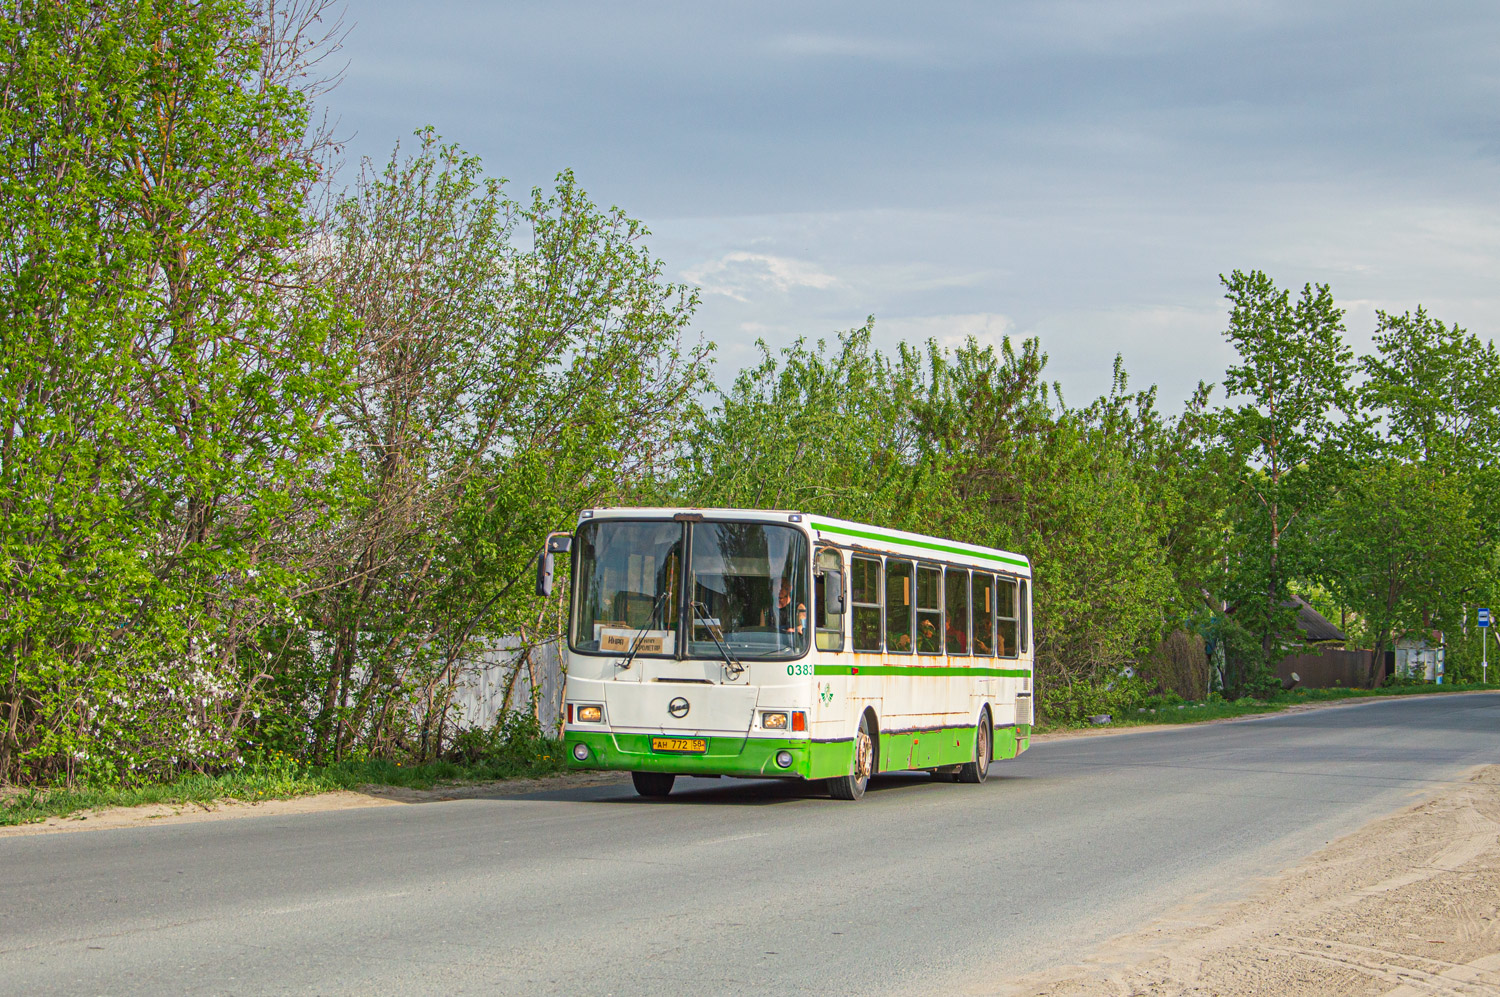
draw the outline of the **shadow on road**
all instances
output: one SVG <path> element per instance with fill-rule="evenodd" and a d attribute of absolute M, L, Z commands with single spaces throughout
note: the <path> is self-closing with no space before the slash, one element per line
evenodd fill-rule
<path fill-rule="evenodd" d="M 695 805 L 736 806 L 765 806 L 811 800 L 835 803 L 820 782 L 779 779 L 773 780 L 719 779 L 680 776 L 668 797 L 660 799 L 639 797 L 629 781 L 611 784 L 488 797 L 494 799 L 620 804 L 650 806 Z M 952 785 L 936 781 L 924 772 L 886 773 L 870 779 L 866 798 L 903 790 L 929 789 L 936 792 Z M 968 791 L 983 787 L 963 786 L 951 788 Z M 992 773 L 990 783 L 1004 781 Z"/>

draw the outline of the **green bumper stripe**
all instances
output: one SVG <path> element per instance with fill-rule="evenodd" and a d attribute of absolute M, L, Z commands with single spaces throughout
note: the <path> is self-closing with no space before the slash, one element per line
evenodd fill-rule
<path fill-rule="evenodd" d="M 707 753 L 697 754 L 653 752 L 651 748 L 652 735 L 568 730 L 564 736 L 569 767 L 580 769 L 606 769 L 684 774 L 725 775 L 806 776 L 812 749 L 810 741 L 739 736 L 707 736 Z M 792 764 L 785 769 L 775 763 L 775 755 L 783 748 L 792 754 Z M 580 762 L 573 753 L 573 746 L 580 743 L 589 747 L 589 758 Z"/>
<path fill-rule="evenodd" d="M 858 530 L 824 523 L 812 522 L 812 527 L 820 531 L 841 534 L 871 540 L 980 558 L 1023 567 L 1029 567 L 1029 562 L 1025 558 L 1018 559 L 990 552 L 970 550 L 950 545 L 904 538 L 869 530 Z"/>
<path fill-rule="evenodd" d="M 814 675 L 843 676 L 857 675 L 890 676 L 964 677 L 1004 677 L 1023 678 L 1032 676 L 1029 669 L 990 668 L 969 666 L 914 666 L 892 665 L 858 666 L 842 665 L 815 665 Z"/>
<path fill-rule="evenodd" d="M 816 780 L 851 773 L 854 747 L 852 740 L 831 742 L 728 736 L 707 738 L 708 753 L 699 755 L 653 752 L 650 746 L 651 735 L 568 730 L 564 735 L 570 768 L 658 772 L 689 775 L 794 776 Z M 883 772 L 956 764 L 973 760 L 974 746 L 972 726 L 879 734 L 879 770 Z M 1030 727 L 994 729 L 992 751 L 995 760 L 1012 759 L 1029 748 Z M 782 749 L 792 754 L 792 764 L 785 769 L 775 763 L 775 754 Z M 573 753 L 573 746 L 581 743 L 589 748 L 589 757 L 580 762 Z"/>

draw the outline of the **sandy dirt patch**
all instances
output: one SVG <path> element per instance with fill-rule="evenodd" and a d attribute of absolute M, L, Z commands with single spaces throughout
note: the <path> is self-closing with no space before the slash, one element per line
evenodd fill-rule
<path fill-rule="evenodd" d="M 470 798 L 494 798 L 555 790 L 629 782 L 629 773 L 607 772 L 580 772 L 539 779 L 522 779 L 437 787 L 429 791 L 389 786 L 367 786 L 358 791 L 338 791 L 281 800 L 254 801 L 222 800 L 209 804 L 194 803 L 110 808 L 80 813 L 29 824 L 0 827 L 0 837 L 221 820 L 242 817 L 288 815 L 377 806 L 430 803 Z"/>
<path fill-rule="evenodd" d="M 1466 780 L 1447 786 L 1426 802 L 1376 821 L 1326 847 L 1301 864 L 1269 880 L 1247 899 L 1216 910 L 1185 910 L 1109 942 L 1081 964 L 1026 977 L 1001 990 L 974 990 L 1011 997 L 1230 997 L 1354 997 L 1442 995 L 1500 995 L 1500 764 L 1475 769 Z"/>

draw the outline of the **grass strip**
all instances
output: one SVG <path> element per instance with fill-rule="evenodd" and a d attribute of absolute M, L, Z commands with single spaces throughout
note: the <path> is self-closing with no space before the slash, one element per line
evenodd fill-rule
<path fill-rule="evenodd" d="M 253 760 L 241 768 L 217 774 L 188 774 L 169 781 L 126 786 L 25 789 L 0 800 L 0 826 L 18 825 L 105 808 L 151 805 L 207 804 L 230 800 L 251 802 L 287 798 L 372 785 L 430 789 L 437 785 L 552 776 L 565 770 L 561 742 L 549 742 L 534 754 L 494 757 L 470 763 L 443 761 L 414 764 L 375 759 L 340 762 L 324 766 L 298 764 L 287 755 Z"/>
<path fill-rule="evenodd" d="M 1428 684 L 1395 685 L 1371 689 L 1333 688 L 1325 689 L 1297 689 L 1278 693 L 1265 700 L 1246 698 L 1234 701 L 1212 700 L 1205 702 L 1165 702 L 1136 708 L 1111 718 L 1110 727 L 1188 724 L 1221 719 L 1278 712 L 1300 704 L 1370 698 L 1378 698 L 1500 690 L 1500 684 L 1462 683 L 1438 685 Z M 1036 728 L 1037 733 L 1069 729 L 1090 729 L 1094 725 L 1083 723 L 1041 725 Z"/>

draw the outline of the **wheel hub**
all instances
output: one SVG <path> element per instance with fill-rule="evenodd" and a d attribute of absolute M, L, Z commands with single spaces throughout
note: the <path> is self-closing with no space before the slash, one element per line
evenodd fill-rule
<path fill-rule="evenodd" d="M 868 778 L 871 773 L 873 750 L 873 742 L 866 730 L 861 728 L 858 733 L 856 744 L 855 777 L 862 780 Z"/>

